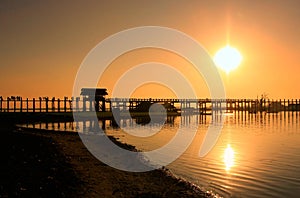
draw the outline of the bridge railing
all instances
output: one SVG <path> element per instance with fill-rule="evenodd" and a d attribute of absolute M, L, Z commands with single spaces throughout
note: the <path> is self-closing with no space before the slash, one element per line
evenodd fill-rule
<path fill-rule="evenodd" d="M 146 99 L 136 98 L 108 98 L 100 102 L 98 106 L 96 104 L 97 102 L 85 97 L 65 97 L 61 99 L 53 97 L 42 97 L 29 99 L 18 96 L 13 96 L 5 98 L 0 96 L 0 112 L 61 112 L 84 111 L 94 111 L 96 106 L 98 107 L 100 111 L 109 111 L 113 108 L 127 109 L 134 108 L 139 104 L 144 102 L 159 103 L 169 103 L 175 106 L 180 110 L 189 110 L 193 109 L 201 111 L 221 110 L 240 111 L 246 111 L 254 113 L 261 111 L 271 112 L 288 111 L 300 111 L 300 99 L 267 100 L 257 99 L 180 99 L 164 99 L 150 98 Z"/>
<path fill-rule="evenodd" d="M 43 97 L 28 99 L 29 98 L 24 99 L 24 98 L 18 96 L 16 97 L 8 97 L 4 100 L 1 96 L 0 99 L 0 112 L 70 112 L 72 111 L 72 107 L 73 99 L 69 99 L 68 97 L 64 97 L 64 99 L 54 98 L 49 99 L 49 97 Z"/>

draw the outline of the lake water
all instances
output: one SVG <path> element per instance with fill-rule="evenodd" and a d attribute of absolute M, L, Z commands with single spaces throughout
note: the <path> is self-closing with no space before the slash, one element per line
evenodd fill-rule
<path fill-rule="evenodd" d="M 212 120 L 212 116 L 198 116 L 200 115 L 187 116 L 169 117 L 164 125 L 159 124 L 145 125 L 143 118 L 136 121 L 140 124 L 127 120 L 121 120 L 121 126 L 137 132 L 141 131 L 145 132 L 160 129 L 159 132 L 149 137 L 138 137 L 128 134 L 121 129 L 113 126 L 111 121 L 105 121 L 105 132 L 118 138 L 123 142 L 134 145 L 140 150 L 147 151 L 159 148 L 167 143 L 175 136 L 179 127 L 185 129 L 184 133 L 188 133 L 191 130 L 197 129 L 196 135 L 187 150 L 176 160 L 167 166 L 174 174 L 196 184 L 205 190 L 211 191 L 224 197 L 300 197 L 300 114 L 296 113 L 258 114 L 250 114 L 243 112 L 236 112 L 238 113 L 226 114 L 222 131 L 215 146 L 205 157 L 199 157 L 199 150 L 207 131 L 209 124 Z M 94 124 L 84 123 L 44 123 L 34 127 L 63 130 L 79 130 L 85 132 Z"/>

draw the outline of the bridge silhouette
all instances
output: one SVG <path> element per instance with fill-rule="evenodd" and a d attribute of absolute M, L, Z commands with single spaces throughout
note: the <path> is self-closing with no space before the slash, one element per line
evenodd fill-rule
<path fill-rule="evenodd" d="M 134 98 L 103 98 L 100 100 L 87 97 L 79 97 L 73 98 L 64 97 L 64 99 L 43 97 L 28 99 L 29 98 L 24 99 L 21 97 L 9 97 L 6 99 L 0 98 L 0 112 L 47 112 L 45 113 L 54 112 L 90 112 L 94 111 L 99 112 L 110 112 L 114 109 L 117 109 L 121 111 L 128 110 L 131 112 L 144 112 L 149 111 L 150 106 L 153 104 L 161 104 L 169 112 L 177 113 L 179 114 L 183 112 L 187 113 L 204 114 L 209 114 L 214 111 L 225 111 L 229 112 L 238 111 L 247 111 L 251 113 L 267 112 L 268 113 L 277 113 L 281 111 L 300 111 L 300 99 L 292 100 L 265 100 L 261 101 L 256 99 L 154 99 L 150 98 L 146 99 Z"/>
<path fill-rule="evenodd" d="M 20 96 L 12 96 L 5 99 L 0 96 L 0 112 L 58 112 L 56 113 L 63 112 L 110 112 L 114 109 L 121 111 L 129 110 L 131 112 L 148 112 L 152 104 L 160 104 L 165 108 L 168 113 L 183 113 L 181 112 L 207 115 L 214 111 L 247 111 L 251 113 L 267 112 L 268 113 L 277 113 L 281 111 L 300 111 L 300 99 L 285 99 L 281 100 L 259 99 L 182 99 L 161 99 L 149 98 L 145 99 L 137 98 L 105 98 L 107 95 L 107 89 L 103 88 L 82 88 L 80 97 L 64 97 L 63 99 L 55 98 L 43 97 L 28 99 L 29 98 L 24 99 Z"/>

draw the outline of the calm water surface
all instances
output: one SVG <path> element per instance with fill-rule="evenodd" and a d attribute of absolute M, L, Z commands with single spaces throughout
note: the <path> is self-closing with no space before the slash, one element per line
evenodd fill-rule
<path fill-rule="evenodd" d="M 137 132 L 142 131 L 151 133 L 161 128 L 159 132 L 149 137 L 142 138 L 130 135 L 119 128 L 111 126 L 111 121 L 105 121 L 105 130 L 108 135 L 112 135 L 119 138 L 123 142 L 134 145 L 140 150 L 147 151 L 159 148 L 167 143 L 176 134 L 179 127 L 185 128 L 184 132 L 187 133 L 191 130 L 198 128 L 192 143 L 182 156 L 172 163 L 167 166 L 173 173 L 190 181 L 198 185 L 205 190 L 211 191 L 224 197 L 300 197 L 300 113 L 258 114 L 249 114 L 240 112 L 238 113 L 226 114 L 224 125 L 220 136 L 216 144 L 210 152 L 203 158 L 199 158 L 199 150 L 213 116 L 200 116 L 170 117 L 163 126 L 159 124 L 144 125 L 142 120 L 137 120 L 138 124 L 129 120 L 121 120 L 121 124 L 122 128 L 133 130 Z M 81 130 L 86 131 L 94 125 L 90 123 L 63 123 L 59 124 L 41 124 L 42 128 L 65 130 Z"/>

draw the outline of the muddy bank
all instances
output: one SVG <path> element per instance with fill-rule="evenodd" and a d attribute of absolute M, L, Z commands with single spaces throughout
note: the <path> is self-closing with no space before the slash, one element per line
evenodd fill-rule
<path fill-rule="evenodd" d="M 96 159 L 94 156 L 92 156 L 82 143 L 77 133 L 46 131 L 34 129 L 28 129 L 19 132 L 41 137 L 50 138 L 53 140 L 52 145 L 62 152 L 66 160 L 70 165 L 75 174 L 75 177 L 80 180 L 77 192 L 77 196 L 92 197 L 172 197 L 207 197 L 208 195 L 203 192 L 196 186 L 174 177 L 165 170 L 158 170 L 142 173 L 133 173 L 121 171 L 110 167 Z M 111 140 L 120 146 L 129 150 L 135 150 L 133 146 L 126 144 L 122 144 L 115 139 L 110 137 Z"/>
<path fill-rule="evenodd" d="M 0 197 L 70 197 L 76 195 L 76 187 L 80 185 L 80 180 L 76 176 L 72 168 L 66 161 L 64 156 L 53 144 L 53 140 L 49 137 L 34 136 L 30 134 L 24 134 L 16 133 L 16 129 L 13 125 L 5 123 L 1 123 L 0 128 L 0 132 L 1 136 L 0 141 L 0 151 L 1 155 L 0 172 Z"/>
<path fill-rule="evenodd" d="M 49 131 L 34 129 L 25 129 L 15 128 L 13 124 L 3 124 L 2 122 L 0 129 L 2 135 L 1 140 L 1 150 L 2 162 L 0 166 L 0 191 L 1 197 L 15 196 L 48 197 L 207 197 L 210 195 L 203 192 L 197 187 L 189 183 L 174 177 L 165 170 L 158 170 L 142 173 L 134 173 L 126 172 L 114 169 L 101 162 L 91 155 L 82 143 L 77 133 Z M 133 146 L 121 143 L 111 137 L 111 140 L 120 146 L 130 150 L 135 150 Z"/>

